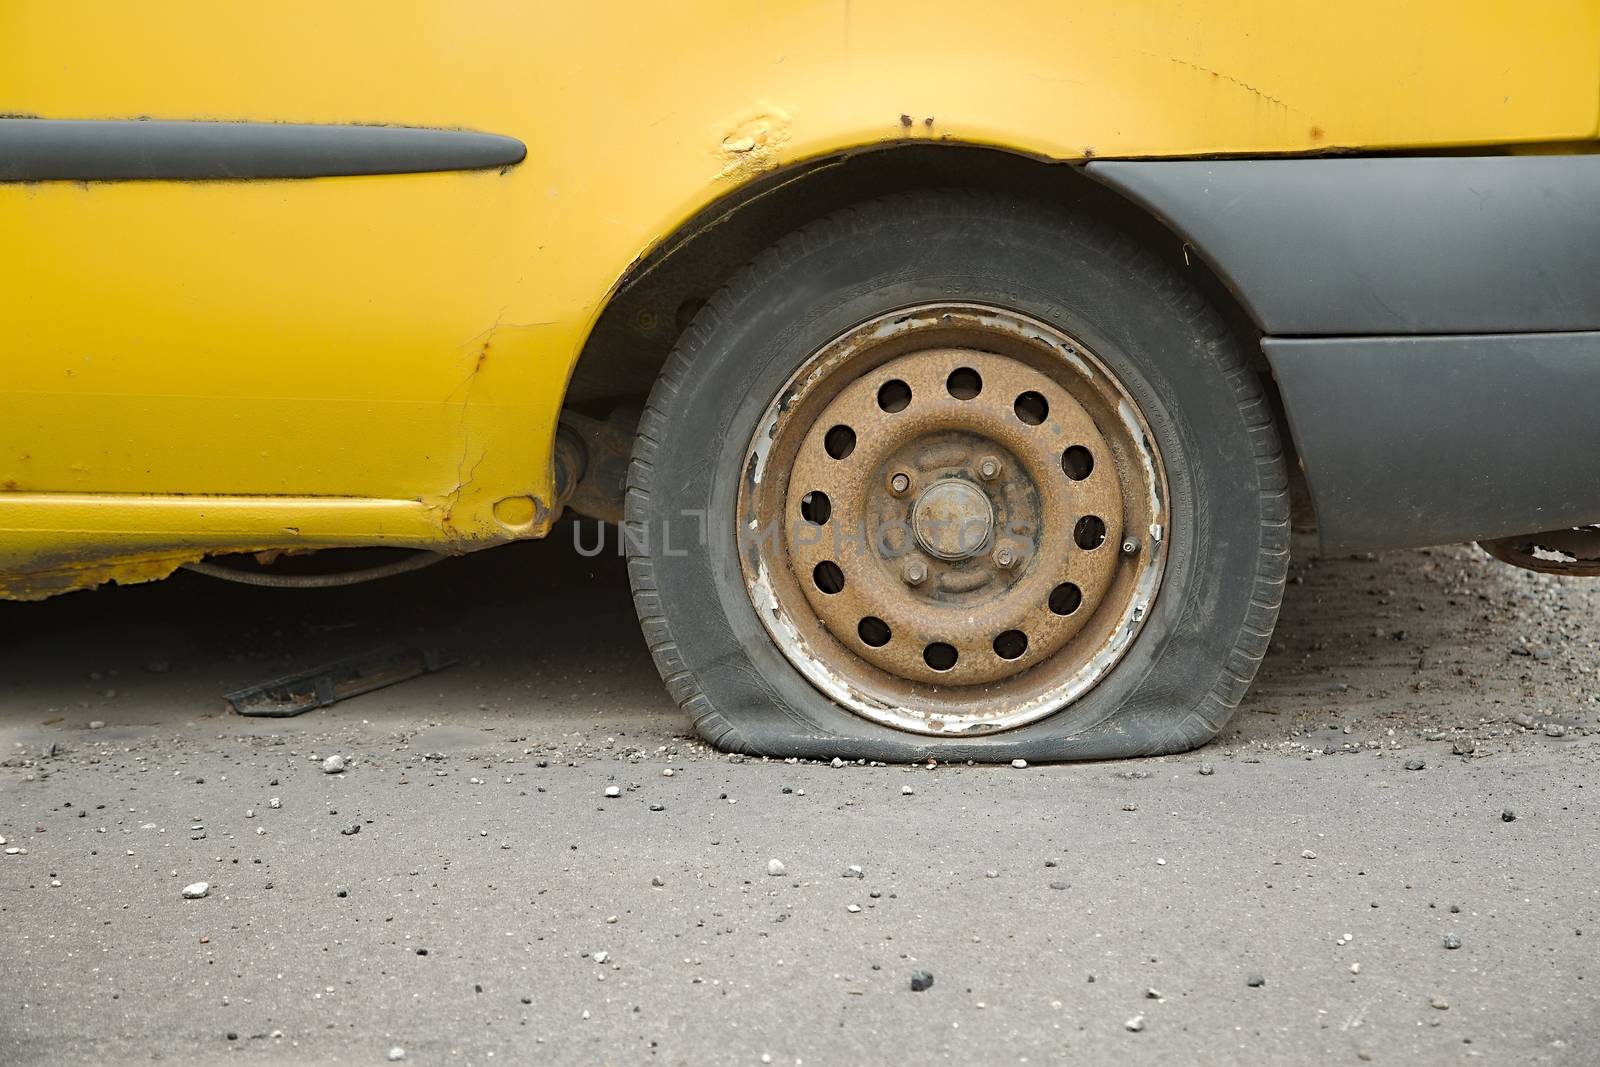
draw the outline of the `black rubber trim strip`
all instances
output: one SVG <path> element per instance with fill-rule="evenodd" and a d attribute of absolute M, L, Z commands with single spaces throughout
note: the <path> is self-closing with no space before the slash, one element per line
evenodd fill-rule
<path fill-rule="evenodd" d="M 1276 375 L 1316 510 L 1323 549 L 1338 552 L 1468 541 L 1600 522 L 1600 416 L 1600 332 L 1552 334 L 1291 339 L 1265 338 L 1262 345 Z"/>
<path fill-rule="evenodd" d="M 1085 167 L 1090 175 L 1115 188 L 1167 222 L 1224 278 L 1266 334 L 1303 336 L 1583 331 L 1600 329 L 1600 155 L 1337 158 L 1194 161 L 1095 161 Z"/>
<path fill-rule="evenodd" d="M 512 137 L 474 132 L 403 127 L 146 120 L 65 120 L 0 118 L 0 181 L 249 180 L 413 173 L 494 168 L 520 163 L 527 153 L 522 142 Z"/>

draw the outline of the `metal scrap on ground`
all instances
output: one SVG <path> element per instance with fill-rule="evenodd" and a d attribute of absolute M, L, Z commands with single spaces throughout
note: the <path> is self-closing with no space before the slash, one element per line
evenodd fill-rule
<path fill-rule="evenodd" d="M 384 648 L 224 694 L 224 698 L 234 711 L 242 715 L 261 717 L 289 717 L 451 666 L 458 661 L 434 648 L 416 649 Z"/>

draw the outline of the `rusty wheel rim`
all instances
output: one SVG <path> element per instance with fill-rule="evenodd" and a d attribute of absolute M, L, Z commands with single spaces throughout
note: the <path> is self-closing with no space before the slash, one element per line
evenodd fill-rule
<path fill-rule="evenodd" d="M 1132 645 L 1158 591 L 1166 553 L 1166 484 L 1154 439 L 1126 388 L 1082 342 L 1030 317 L 991 307 L 940 304 L 899 311 L 864 324 L 823 347 L 802 366 L 763 413 L 748 450 L 738 500 L 740 560 L 747 591 L 767 633 L 800 673 L 835 702 L 871 721 L 920 734 L 966 735 L 1014 728 L 1058 712 L 1092 689 Z"/>

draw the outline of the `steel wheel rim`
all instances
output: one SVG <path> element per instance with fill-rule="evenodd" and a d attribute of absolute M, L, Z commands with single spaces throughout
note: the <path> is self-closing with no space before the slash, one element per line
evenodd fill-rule
<path fill-rule="evenodd" d="M 1015 728 L 1056 713 L 1095 687 L 1131 647 L 1158 592 L 1167 551 L 1167 486 L 1154 438 L 1127 389 L 1081 341 L 1030 317 L 993 306 L 926 305 L 880 316 L 824 345 L 793 375 L 762 414 L 746 454 L 737 505 L 740 566 L 755 612 L 780 652 L 811 684 L 844 708 L 881 725 L 936 736 L 984 734 Z"/>

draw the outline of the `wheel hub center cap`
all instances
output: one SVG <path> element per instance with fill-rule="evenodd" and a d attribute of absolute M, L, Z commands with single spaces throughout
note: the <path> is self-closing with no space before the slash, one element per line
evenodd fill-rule
<path fill-rule="evenodd" d="M 912 511 L 912 527 L 918 544 L 925 552 L 945 560 L 960 560 L 975 556 L 987 548 L 993 533 L 994 509 L 986 494 L 970 483 L 956 478 L 945 478 L 930 485 L 918 497 Z"/>

